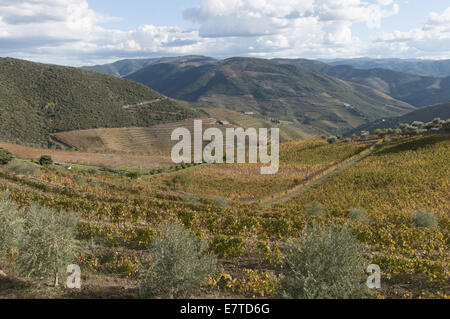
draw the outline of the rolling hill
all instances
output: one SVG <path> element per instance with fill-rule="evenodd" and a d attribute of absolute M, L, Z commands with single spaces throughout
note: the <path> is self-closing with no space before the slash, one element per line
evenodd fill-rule
<path fill-rule="evenodd" d="M 0 140 L 4 141 L 33 144 L 48 147 L 49 143 L 49 134 L 58 132 L 83 129 L 140 126 L 144 127 L 160 123 L 176 121 L 199 115 L 198 111 L 191 109 L 188 103 L 173 100 L 138 83 L 76 68 L 47 65 L 9 58 L 0 58 Z"/>
<path fill-rule="evenodd" d="M 302 59 L 275 59 L 274 61 L 284 64 L 291 64 L 309 70 L 323 73 L 343 80 L 361 84 L 380 91 L 394 98 L 419 107 L 446 102 L 450 99 L 450 76 L 439 78 L 437 77 L 423 76 L 379 68 L 369 69 L 363 69 L 348 65 L 339 65 L 335 66 L 324 63 L 318 61 Z"/>
<path fill-rule="evenodd" d="M 449 102 L 430 106 L 422 108 L 406 114 L 402 116 L 393 118 L 382 119 L 369 123 L 363 125 L 353 130 L 349 131 L 346 135 L 351 135 L 355 132 L 357 134 L 364 130 L 372 132 L 376 129 L 395 128 L 399 127 L 400 123 L 405 123 L 410 124 L 415 121 L 429 122 L 436 118 L 440 118 L 444 120 L 450 119 L 450 100 Z"/>
<path fill-rule="evenodd" d="M 195 66 L 176 63 L 155 63 L 125 77 L 126 78 L 146 85 L 173 98 L 239 111 L 253 111 L 267 118 L 292 121 L 295 125 L 318 134 L 337 133 L 379 118 L 400 115 L 415 110 L 413 106 L 394 99 L 382 92 L 354 83 L 345 82 L 320 73 L 308 71 L 292 65 L 284 65 L 270 60 L 247 58 L 233 58 Z"/>

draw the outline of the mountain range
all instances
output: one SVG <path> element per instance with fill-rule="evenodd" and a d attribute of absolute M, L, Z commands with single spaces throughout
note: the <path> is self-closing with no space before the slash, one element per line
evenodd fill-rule
<path fill-rule="evenodd" d="M 335 66 L 318 61 L 302 59 L 274 59 L 279 63 L 294 65 L 305 69 L 323 73 L 343 80 L 361 84 L 375 89 L 381 91 L 394 98 L 419 107 L 440 103 L 450 100 L 450 76 L 444 77 L 440 77 L 422 76 L 380 68 L 368 69 L 362 69 L 347 65 L 339 65 Z"/>
<path fill-rule="evenodd" d="M 237 111 L 254 112 L 271 119 L 292 121 L 297 125 L 320 134 L 329 133 L 338 134 L 348 129 L 379 118 L 400 115 L 416 109 L 407 103 L 395 99 L 382 92 L 369 87 L 331 77 L 322 73 L 306 70 L 293 65 L 282 64 L 275 61 L 251 58 L 231 58 L 225 60 L 209 61 L 195 65 L 175 62 L 153 63 L 125 77 L 148 86 L 172 98 L 218 107 L 222 107 Z"/>
<path fill-rule="evenodd" d="M 450 76 L 450 60 L 434 60 L 412 59 L 382 59 L 360 58 L 354 59 L 344 59 L 322 60 L 322 61 L 334 66 L 339 65 L 350 65 L 362 69 L 367 69 L 380 68 L 423 76 L 442 77 Z"/>

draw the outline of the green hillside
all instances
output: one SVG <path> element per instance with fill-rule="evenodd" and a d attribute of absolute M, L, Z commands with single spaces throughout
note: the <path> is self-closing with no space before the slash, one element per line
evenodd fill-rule
<path fill-rule="evenodd" d="M 175 63 L 159 63 L 150 65 L 126 77 L 128 79 L 142 83 L 173 98 L 241 111 L 254 111 L 266 117 L 292 121 L 297 125 L 314 130 L 317 134 L 338 133 L 376 119 L 403 114 L 415 109 L 411 105 L 394 99 L 379 91 L 349 83 L 318 73 L 309 71 L 290 65 L 283 65 L 270 60 L 246 58 L 234 58 L 195 66 L 188 66 Z"/>
<path fill-rule="evenodd" d="M 450 119 L 450 101 L 442 104 L 434 105 L 422 108 L 399 117 L 382 119 L 361 126 L 353 130 L 349 131 L 346 135 L 350 135 L 354 133 L 359 133 L 364 130 L 372 132 L 376 129 L 397 128 L 401 123 L 405 123 L 409 124 L 415 121 L 420 121 L 425 123 L 431 121 L 436 118 L 440 118 L 444 120 Z"/>
<path fill-rule="evenodd" d="M 450 99 L 450 76 L 441 78 L 426 76 L 422 76 L 380 68 L 370 69 L 361 69 L 348 65 L 341 65 L 335 66 L 316 61 L 303 59 L 276 59 L 275 61 L 279 63 L 295 65 L 306 69 L 323 73 L 343 80 L 361 84 L 375 89 L 385 93 L 394 98 L 419 107 L 445 102 Z"/>
<path fill-rule="evenodd" d="M 190 109 L 187 103 L 172 100 L 140 84 L 110 76 L 75 68 L 45 65 L 21 60 L 6 58 L 0 58 L 0 140 L 48 146 L 48 138 L 50 133 L 72 130 L 96 128 L 139 126 L 148 126 L 159 123 L 180 120 L 197 115 L 197 112 Z"/>

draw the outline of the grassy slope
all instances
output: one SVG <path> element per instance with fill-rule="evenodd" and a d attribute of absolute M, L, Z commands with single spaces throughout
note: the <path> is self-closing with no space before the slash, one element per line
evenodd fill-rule
<path fill-rule="evenodd" d="M 6 58 L 1 58 L 0 66 L 0 140 L 36 144 L 47 146 L 48 137 L 49 133 L 71 130 L 105 127 L 147 126 L 162 122 L 180 120 L 198 114 L 187 107 L 187 103 L 172 100 L 140 84 L 106 75 L 74 68 L 47 65 Z M 135 104 L 153 101 L 153 102 L 126 109 L 122 106 Z"/>
<path fill-rule="evenodd" d="M 269 60 L 242 58 L 234 58 L 194 67 L 188 67 L 173 63 L 161 63 L 152 65 L 126 77 L 144 84 L 174 98 L 228 108 L 234 110 L 250 110 L 258 112 L 263 115 L 280 119 L 293 120 L 321 133 L 333 133 L 340 132 L 349 127 L 355 127 L 365 122 L 386 116 L 392 116 L 404 113 L 414 109 L 410 105 L 393 99 L 376 91 L 366 88 L 370 93 L 362 93 L 351 84 L 330 77 L 322 74 L 308 71 L 289 65 L 283 65 Z M 344 103 L 352 104 L 354 108 L 344 108 Z"/>

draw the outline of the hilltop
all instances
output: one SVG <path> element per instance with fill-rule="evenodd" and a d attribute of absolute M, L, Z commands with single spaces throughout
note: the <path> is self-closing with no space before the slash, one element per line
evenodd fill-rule
<path fill-rule="evenodd" d="M 299 127 L 319 134 L 338 133 L 348 129 L 382 117 L 389 117 L 403 114 L 416 109 L 411 105 L 394 99 L 384 93 L 359 84 L 346 82 L 320 73 L 310 71 L 291 65 L 285 65 L 269 60 L 249 58 L 232 58 L 199 65 L 189 65 L 177 63 L 155 63 L 125 77 L 126 78 L 146 85 L 173 98 L 239 111 L 252 111 L 265 117 L 291 121 Z"/>
<path fill-rule="evenodd" d="M 49 146 L 49 134 L 58 132 L 83 129 L 140 126 L 144 127 L 160 123 L 178 121 L 200 114 L 191 109 L 188 103 L 173 100 L 147 87 L 131 81 L 76 68 L 48 65 L 8 58 L 0 58 L 0 140 L 14 142 L 33 144 L 45 147 Z"/>

